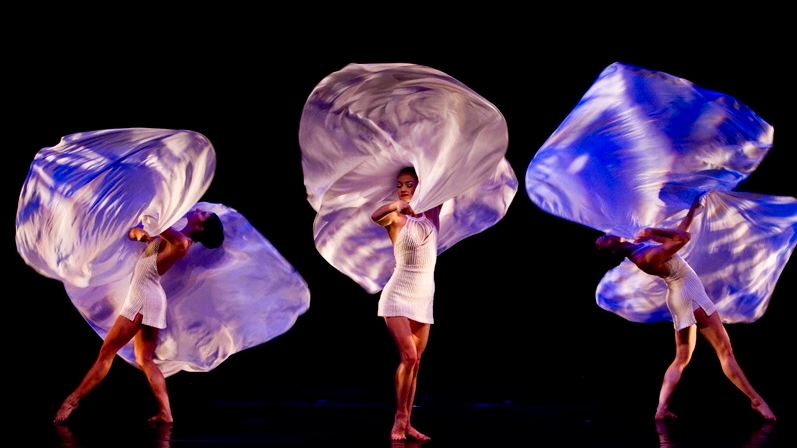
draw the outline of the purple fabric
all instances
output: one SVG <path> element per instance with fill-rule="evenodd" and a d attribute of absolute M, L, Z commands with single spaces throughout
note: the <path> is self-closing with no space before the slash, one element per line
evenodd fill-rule
<path fill-rule="evenodd" d="M 430 67 L 399 63 L 381 64 L 350 64 L 324 78 L 309 95 L 301 116 L 299 138 L 307 199 L 316 212 L 313 231 L 316 248 L 327 261 L 370 293 L 378 292 L 383 288 L 395 265 L 391 243 L 384 229 L 371 221 L 370 214 L 380 206 L 396 199 L 395 182 L 399 170 L 406 166 L 414 166 L 420 181 L 411 205 L 417 213 L 442 204 L 438 253 L 467 237 L 491 227 L 504 216 L 517 190 L 517 177 L 505 157 L 508 135 L 505 119 L 496 107 L 454 78 Z"/>
<path fill-rule="evenodd" d="M 532 202 L 545 212 L 601 231 L 631 238 L 643 227 L 677 225 L 695 196 L 708 192 L 705 209 L 692 227 L 693 240 L 681 251 L 684 258 L 696 270 L 726 322 L 750 322 L 759 318 L 765 311 L 778 278 L 797 243 L 797 199 L 732 191 L 757 168 L 772 146 L 775 129 L 742 103 L 731 96 L 696 86 L 689 81 L 665 73 L 614 62 L 603 71 L 568 116 L 536 153 L 526 171 L 526 191 Z M 606 274 L 598 286 L 596 295 L 599 306 L 635 322 L 650 322 L 671 319 L 664 305 L 664 281 L 645 275 L 627 260 Z"/>
<path fill-rule="evenodd" d="M 207 139 L 194 131 L 133 128 L 85 132 L 64 137 L 58 145 L 41 149 L 34 159 L 20 195 L 16 225 L 17 250 L 27 264 L 41 274 L 63 282 L 69 298 L 91 327 L 104 339 L 122 308 L 136 261 L 145 244 L 127 239 L 128 228 L 141 223 L 152 236 L 170 227 L 183 228 L 187 212 L 197 207 L 217 213 L 224 224 L 225 241 L 221 247 L 209 250 L 198 243 L 160 279 L 168 297 L 167 328 L 161 330 L 154 358 L 166 377 L 180 371 L 209 371 L 233 354 L 286 332 L 309 307 L 310 291 L 301 276 L 239 212 L 221 204 L 197 202 L 210 185 L 215 169 L 215 150 Z M 119 351 L 119 357 L 136 366 L 132 341 Z"/>

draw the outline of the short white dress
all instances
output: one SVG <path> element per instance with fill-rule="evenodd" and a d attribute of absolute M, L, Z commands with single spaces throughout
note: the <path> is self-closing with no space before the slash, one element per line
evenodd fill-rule
<path fill-rule="evenodd" d="M 672 315 L 675 330 L 680 330 L 696 323 L 694 312 L 698 307 L 702 307 L 708 316 L 716 312 L 716 306 L 706 293 L 704 286 L 697 274 L 680 255 L 675 254 L 666 262 L 670 270 L 670 275 L 664 278 L 668 288 L 666 299 L 666 304 Z"/>
<path fill-rule="evenodd" d="M 150 242 L 137 260 L 126 299 L 120 314 L 128 319 L 133 320 L 139 312 L 143 315 L 142 324 L 161 329 L 166 328 L 166 319 L 167 299 L 166 294 L 160 282 L 160 275 L 157 268 L 157 259 L 161 238 L 157 237 Z"/>
<path fill-rule="evenodd" d="M 408 216 L 405 224 L 398 234 L 394 247 L 396 265 L 390 278 L 381 293 L 378 305 L 378 317 L 402 316 L 422 323 L 433 324 L 433 301 L 435 289 L 434 272 L 437 256 L 437 243 L 438 235 L 437 228 L 423 213 L 420 217 Z"/>

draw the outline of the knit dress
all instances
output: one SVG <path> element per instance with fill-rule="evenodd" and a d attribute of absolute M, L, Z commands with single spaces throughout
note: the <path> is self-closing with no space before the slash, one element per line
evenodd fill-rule
<path fill-rule="evenodd" d="M 438 233 L 436 227 L 424 214 L 419 217 L 407 216 L 406 223 L 400 231 L 394 245 L 394 252 L 396 263 L 393 273 L 382 291 L 378 305 L 378 317 L 402 316 L 422 323 L 433 324 L 433 301 L 435 289 L 434 272 L 437 256 L 437 241 Z"/>
<path fill-rule="evenodd" d="M 161 329 L 166 328 L 166 318 L 167 298 L 164 290 L 160 282 L 160 275 L 157 268 L 157 259 L 161 238 L 156 236 L 147 246 L 138 259 L 124 305 L 120 314 L 128 319 L 133 320 L 139 312 L 143 315 L 142 324 Z"/>
<path fill-rule="evenodd" d="M 708 297 L 703 284 L 696 273 L 680 255 L 675 254 L 666 262 L 670 270 L 670 275 L 664 278 L 668 288 L 666 299 L 666 304 L 672 315 L 675 330 L 680 330 L 696 323 L 694 312 L 698 307 L 702 307 L 709 316 L 716 311 L 715 303 Z"/>

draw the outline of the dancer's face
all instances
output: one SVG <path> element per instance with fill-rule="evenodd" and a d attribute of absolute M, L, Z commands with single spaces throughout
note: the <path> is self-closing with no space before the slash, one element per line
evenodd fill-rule
<path fill-rule="evenodd" d="M 206 211 L 199 208 L 191 211 L 186 214 L 186 218 L 189 225 L 199 225 L 203 223 L 213 212 Z"/>
<path fill-rule="evenodd" d="M 606 234 L 601 236 L 596 240 L 595 244 L 597 249 L 602 251 L 605 250 L 613 253 L 615 252 L 620 241 L 620 238 L 614 235 Z"/>
<path fill-rule="evenodd" d="M 418 181 L 416 177 L 408 173 L 401 173 L 397 178 L 397 195 L 400 200 L 410 201 L 414 195 L 415 190 L 417 186 Z"/>

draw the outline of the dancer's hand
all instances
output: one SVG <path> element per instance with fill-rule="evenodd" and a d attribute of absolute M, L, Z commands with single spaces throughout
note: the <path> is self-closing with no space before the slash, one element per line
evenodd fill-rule
<path fill-rule="evenodd" d="M 639 242 L 643 242 L 649 240 L 652 235 L 652 232 L 650 228 L 645 228 L 640 230 L 639 230 L 635 237 L 634 236 L 634 241 Z"/>
<path fill-rule="evenodd" d="M 409 215 L 414 215 L 415 213 L 411 206 L 410 206 L 409 202 L 403 200 L 399 200 L 397 206 L 397 211 L 402 214 Z"/>
<path fill-rule="evenodd" d="M 131 240 L 136 241 L 149 243 L 153 238 L 143 229 L 139 227 L 134 227 L 129 230 L 128 234 L 128 238 Z"/>

